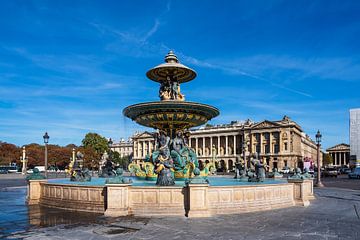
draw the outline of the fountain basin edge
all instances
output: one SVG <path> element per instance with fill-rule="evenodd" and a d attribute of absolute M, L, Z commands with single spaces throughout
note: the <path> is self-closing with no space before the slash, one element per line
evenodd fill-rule
<path fill-rule="evenodd" d="M 297 205 L 304 206 L 309 206 L 309 200 L 314 199 L 313 190 L 313 184 L 312 180 L 291 181 L 287 182 L 272 184 L 237 185 L 221 186 L 212 186 L 208 184 L 190 184 L 187 186 L 179 186 L 179 185 L 163 187 L 155 186 L 134 186 L 130 184 L 109 184 L 99 186 L 68 184 L 57 183 L 45 180 L 30 180 L 28 187 L 28 195 L 27 199 L 29 204 L 38 204 L 48 207 L 77 211 L 104 213 L 104 215 L 114 217 L 131 215 L 140 216 L 176 216 L 199 217 L 208 217 L 219 214 L 235 214 L 239 213 L 261 211 L 289 207 Z"/>

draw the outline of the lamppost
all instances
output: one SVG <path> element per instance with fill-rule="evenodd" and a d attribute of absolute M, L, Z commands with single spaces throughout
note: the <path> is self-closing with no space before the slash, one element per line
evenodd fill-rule
<path fill-rule="evenodd" d="M 320 144 L 322 135 L 321 134 L 319 130 L 318 130 L 315 137 L 316 137 L 317 149 L 317 180 L 315 186 L 318 187 L 324 187 L 324 186 L 321 181 L 321 175 L 320 158 Z"/>
<path fill-rule="evenodd" d="M 45 176 L 47 179 L 47 174 L 48 158 L 47 145 L 50 137 L 49 136 L 47 132 L 46 132 L 43 137 L 45 145 Z"/>

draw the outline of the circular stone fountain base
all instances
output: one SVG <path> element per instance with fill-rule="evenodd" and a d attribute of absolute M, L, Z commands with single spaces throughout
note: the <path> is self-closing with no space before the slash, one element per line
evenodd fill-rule
<path fill-rule="evenodd" d="M 288 207 L 296 205 L 308 205 L 309 200 L 313 199 L 313 191 L 312 180 L 301 180 L 289 182 L 285 180 L 267 180 L 262 183 L 252 183 L 240 182 L 235 179 L 229 178 L 209 177 L 211 184 L 190 184 L 185 186 L 183 181 L 177 181 L 175 185 L 170 187 L 156 187 L 153 182 L 148 182 L 135 179 L 132 184 L 105 184 L 103 179 L 95 179 L 91 182 L 75 183 L 66 179 L 46 180 L 30 180 L 29 185 L 28 198 L 29 204 L 38 204 L 49 207 L 60 208 L 68 210 L 104 213 L 108 216 L 124 216 L 128 215 L 145 216 L 173 216 L 206 217 L 218 214 L 230 214 L 246 212 L 259 211 Z"/>

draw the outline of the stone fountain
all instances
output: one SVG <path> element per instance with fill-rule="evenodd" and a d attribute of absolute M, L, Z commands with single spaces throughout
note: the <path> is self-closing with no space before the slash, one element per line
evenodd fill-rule
<path fill-rule="evenodd" d="M 201 125 L 220 114 L 217 108 L 208 105 L 185 101 L 185 97 L 180 91 L 180 84 L 193 80 L 196 76 L 196 72 L 180 63 L 173 52 L 169 52 L 165 58 L 165 63 L 147 71 L 147 77 L 160 84 L 159 95 L 160 101 L 149 102 L 132 105 L 123 110 L 124 115 L 144 126 L 155 128 L 157 131 L 154 135 L 155 149 L 141 166 L 135 163 L 128 165 L 131 172 L 135 173 L 136 177 L 123 178 L 122 169 L 118 169 L 115 178 L 94 178 L 89 181 L 81 166 L 72 162 L 70 170 L 76 181 L 71 181 L 67 179 L 29 179 L 27 200 L 29 205 L 34 204 L 39 204 L 47 207 L 78 211 L 97 212 L 114 217 L 131 215 L 140 216 L 172 216 L 207 217 L 220 214 L 230 214 L 288 207 L 296 205 L 307 206 L 314 197 L 313 192 L 313 181 L 299 174 L 288 179 L 265 179 L 264 163 L 256 159 L 252 161 L 256 171 L 248 181 L 240 181 L 245 178 L 244 168 L 238 164 L 239 171 L 236 179 L 223 176 L 207 176 L 214 168 L 215 156 L 212 162 L 200 169 L 196 153 L 189 146 L 189 128 Z M 80 164 L 83 156 L 79 154 L 76 160 Z M 156 185 L 152 182 L 146 180 L 157 180 Z"/>
<path fill-rule="evenodd" d="M 180 90 L 180 84 L 193 80 L 196 76 L 196 72 L 188 67 L 180 63 L 176 55 L 171 50 L 165 57 L 165 63 L 159 65 L 149 70 L 146 75 L 151 80 L 160 83 L 159 94 L 160 101 L 140 103 L 126 107 L 123 111 L 123 115 L 130 118 L 138 124 L 158 130 L 154 135 L 155 149 L 145 161 L 144 168 L 135 163 L 129 164 L 129 170 L 140 178 L 157 179 L 157 185 L 166 186 L 175 184 L 175 179 L 186 179 L 203 177 L 207 176 L 211 168 L 215 168 L 214 163 L 208 163 L 203 169 L 199 170 L 199 165 L 195 151 L 189 147 L 189 128 L 202 125 L 213 118 L 219 115 L 219 110 L 215 107 L 199 103 L 185 101 L 185 97 Z"/>

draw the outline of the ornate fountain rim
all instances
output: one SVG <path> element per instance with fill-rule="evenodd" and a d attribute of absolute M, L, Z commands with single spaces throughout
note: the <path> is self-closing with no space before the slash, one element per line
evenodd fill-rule
<path fill-rule="evenodd" d="M 191 113 L 200 111 L 204 113 L 209 119 L 213 118 L 219 115 L 220 111 L 217 108 L 210 105 L 200 103 L 184 101 L 176 101 L 171 100 L 167 101 L 157 101 L 140 103 L 131 105 L 123 109 L 123 114 L 133 120 L 138 116 L 140 109 L 145 113 L 157 113 L 161 110 L 160 112 L 172 112 L 187 113 L 187 112 Z M 146 108 L 143 107 L 148 107 Z"/>

